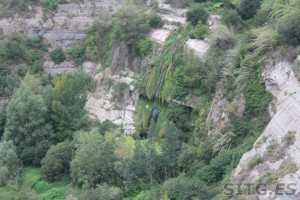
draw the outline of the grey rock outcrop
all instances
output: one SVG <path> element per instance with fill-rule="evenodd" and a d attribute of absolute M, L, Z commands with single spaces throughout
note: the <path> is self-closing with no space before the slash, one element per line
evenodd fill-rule
<path fill-rule="evenodd" d="M 263 77 L 266 85 L 266 89 L 272 93 L 276 110 L 270 122 L 261 136 L 257 140 L 253 146 L 252 150 L 244 154 L 240 161 L 240 162 L 234 173 L 233 178 L 234 182 L 258 182 L 261 177 L 266 177 L 267 173 L 271 173 L 277 180 L 277 183 L 287 184 L 292 183 L 297 183 L 296 194 L 292 196 L 276 196 L 272 195 L 256 197 L 260 199 L 286 199 L 291 200 L 300 198 L 300 181 L 299 177 L 300 173 L 300 94 L 300 85 L 291 68 L 292 64 L 285 60 L 277 60 L 275 64 L 269 64 L 265 69 L 263 73 Z M 251 169 L 249 169 L 249 164 L 254 158 L 263 157 L 263 162 Z M 286 168 L 287 164 L 294 167 Z M 287 142 L 288 138 L 293 142 Z M 247 199 L 251 199 L 255 197 L 247 197 Z"/>

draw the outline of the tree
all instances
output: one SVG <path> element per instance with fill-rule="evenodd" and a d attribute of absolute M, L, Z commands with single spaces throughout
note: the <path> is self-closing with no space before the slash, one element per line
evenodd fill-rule
<path fill-rule="evenodd" d="M 49 96 L 50 100 L 48 99 L 51 112 L 51 118 L 53 125 L 53 129 L 56 135 L 57 142 L 61 142 L 67 139 L 71 139 L 73 131 L 79 130 L 84 124 L 86 119 L 87 113 L 84 106 L 87 100 L 87 93 L 93 86 L 92 78 L 88 75 L 82 71 L 77 71 L 70 74 L 63 74 L 65 75 L 55 77 L 54 87 L 52 92 Z"/>
<path fill-rule="evenodd" d="M 34 93 L 29 86 L 23 81 L 20 87 L 14 93 L 7 107 L 7 122 L 5 127 L 4 136 L 4 140 L 12 140 L 17 147 L 17 152 L 22 161 L 26 164 L 30 164 L 39 165 L 41 160 L 50 146 L 52 138 L 53 138 L 51 126 L 46 123 L 46 118 L 48 111 L 45 103 L 41 95 Z M 31 76 L 32 80 L 36 77 Z"/>
<path fill-rule="evenodd" d="M 5 185 L 8 180 L 11 180 L 15 178 L 16 177 L 21 166 L 21 162 L 18 157 L 16 153 L 16 148 L 11 140 L 9 141 L 4 141 L 0 143 L 0 185 Z"/>
<path fill-rule="evenodd" d="M 179 171 L 178 158 L 181 152 L 182 143 L 179 139 L 179 136 L 183 133 L 172 123 L 170 123 L 169 127 L 168 127 L 166 135 L 162 145 L 164 162 L 165 162 L 165 173 L 166 179 L 169 177 L 175 177 L 178 173 Z"/>
<path fill-rule="evenodd" d="M 295 46 L 299 45 L 300 43 L 300 13 L 297 13 L 297 14 L 290 17 L 286 18 L 281 22 L 279 23 L 278 30 L 280 40 L 285 43 L 288 44 Z"/>
<path fill-rule="evenodd" d="M 186 15 L 187 19 L 187 21 L 192 22 L 190 23 L 194 26 L 196 26 L 199 21 L 203 22 L 202 23 L 202 24 L 206 24 L 209 15 L 205 9 L 204 10 L 203 5 L 199 4 L 195 4 L 189 9 Z"/>
<path fill-rule="evenodd" d="M 262 1 L 260 0 L 241 0 L 239 7 L 239 14 L 241 15 L 242 19 L 246 20 L 254 17 L 257 11 L 260 7 Z"/>
<path fill-rule="evenodd" d="M 116 26 L 116 29 L 122 40 L 126 42 L 130 47 L 134 47 L 136 46 L 138 41 L 145 38 L 146 35 L 150 29 L 150 25 L 148 23 L 148 15 L 146 11 L 145 13 L 145 10 L 140 8 L 136 6 L 127 6 L 125 7 L 121 7 L 117 13 L 116 14 L 116 18 L 115 22 Z"/>
<path fill-rule="evenodd" d="M 106 182 L 112 182 L 114 174 L 113 165 L 114 160 L 115 160 L 112 146 L 105 142 L 104 138 L 99 132 L 95 129 L 91 131 L 81 134 L 78 139 L 78 143 L 76 146 L 76 151 L 74 159 L 71 162 L 71 176 L 75 184 L 81 186 L 90 187 L 94 187 L 98 184 Z"/>
<path fill-rule="evenodd" d="M 51 147 L 47 152 L 41 163 L 42 164 L 41 168 L 41 172 L 44 178 L 45 177 L 47 180 L 52 181 L 57 180 L 64 174 L 69 172 L 69 166 L 72 159 L 73 152 L 73 148 L 74 148 L 72 143 L 68 141 L 64 141 L 66 142 L 59 143 L 56 145 Z"/>
<path fill-rule="evenodd" d="M 6 121 L 6 108 L 4 106 L 0 106 L 0 139 L 1 139 L 4 132 L 4 129 Z"/>

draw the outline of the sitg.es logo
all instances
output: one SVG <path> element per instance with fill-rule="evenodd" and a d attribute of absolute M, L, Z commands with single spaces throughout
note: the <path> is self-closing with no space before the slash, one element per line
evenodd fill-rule
<path fill-rule="evenodd" d="M 236 184 L 232 183 L 226 183 L 224 186 L 224 190 L 223 194 L 227 196 L 234 196 L 238 195 L 245 196 L 249 195 L 270 196 L 292 196 L 296 194 L 297 189 L 300 186 L 295 183 L 280 183 L 272 184 L 272 186 L 271 186 L 266 183 L 263 182 L 258 184 L 248 183 L 240 183 Z"/>

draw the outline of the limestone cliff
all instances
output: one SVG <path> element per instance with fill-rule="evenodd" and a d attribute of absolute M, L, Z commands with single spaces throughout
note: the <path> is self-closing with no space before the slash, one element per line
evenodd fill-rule
<path fill-rule="evenodd" d="M 269 190 L 274 192 L 273 182 L 286 184 L 295 183 L 299 186 L 300 180 L 299 178 L 300 174 L 300 158 L 299 154 L 300 148 L 300 140 L 299 136 L 300 132 L 300 85 L 291 67 L 292 63 L 284 59 L 272 60 L 265 68 L 262 75 L 266 86 L 266 90 L 270 91 L 273 96 L 272 108 L 270 109 L 272 117 L 270 122 L 261 136 L 257 140 L 253 146 L 252 150 L 244 154 L 240 162 L 233 175 L 233 180 L 237 183 L 244 182 L 259 183 L 264 180 L 269 183 Z M 295 196 L 272 196 L 274 195 L 256 197 L 252 196 L 245 197 L 245 199 L 300 199 L 300 190 L 298 186 L 297 188 Z M 260 158 L 260 161 L 254 167 L 253 163 Z"/>

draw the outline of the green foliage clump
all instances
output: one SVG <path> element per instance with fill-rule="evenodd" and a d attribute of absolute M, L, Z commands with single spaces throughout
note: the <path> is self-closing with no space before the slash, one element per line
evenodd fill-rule
<path fill-rule="evenodd" d="M 296 139 L 296 131 L 289 131 L 285 137 L 284 139 L 286 144 L 289 145 L 293 145 L 295 143 Z"/>
<path fill-rule="evenodd" d="M 178 100 L 183 100 L 183 99 L 187 94 L 187 89 L 185 88 L 184 79 L 184 71 L 183 67 L 179 67 L 178 69 L 177 67 L 174 73 L 174 77 L 175 83 L 173 87 L 174 87 L 172 95 L 172 98 Z"/>
<path fill-rule="evenodd" d="M 203 8 L 203 5 L 199 4 L 195 4 L 187 11 L 186 18 L 187 16 L 187 21 L 191 22 L 191 24 L 195 27 L 200 20 L 202 24 L 206 24 L 207 22 L 208 16 L 209 16 L 207 11 Z"/>
<path fill-rule="evenodd" d="M 279 39 L 284 43 L 291 45 L 296 46 L 300 44 L 300 13 L 298 13 L 295 15 L 290 16 L 292 17 L 286 18 L 281 22 L 280 22 L 278 27 Z"/>
<path fill-rule="evenodd" d="M 78 66 L 83 63 L 85 56 L 85 47 L 83 45 L 79 45 L 77 46 L 76 46 L 71 49 L 70 49 L 68 53 L 73 60 L 74 60 L 76 65 Z"/>
<path fill-rule="evenodd" d="M 44 0 L 43 3 L 45 8 L 49 9 L 50 10 L 56 10 L 58 5 L 57 4 L 55 0 Z"/>
<path fill-rule="evenodd" d="M 165 199 L 183 200 L 181 199 L 211 199 L 214 195 L 214 193 L 211 188 L 210 188 L 203 182 L 197 178 L 190 178 L 184 177 L 183 175 L 177 177 L 173 179 L 170 179 L 165 182 L 164 181 L 163 190 L 164 196 L 168 198 Z"/>
<path fill-rule="evenodd" d="M 11 140 L 10 141 L 6 141 L 0 142 L 0 186 L 2 186 L 6 184 L 8 180 L 15 180 L 18 175 L 21 166 L 21 162 L 18 157 L 16 152 L 16 148 Z"/>
<path fill-rule="evenodd" d="M 65 142 L 59 143 L 56 145 L 51 147 L 47 152 L 45 156 L 41 162 L 41 171 L 42 175 L 45 179 L 50 181 L 57 180 L 62 176 L 67 173 L 69 172 L 69 163 L 71 162 L 73 150 L 73 144 L 67 141 Z"/>
<path fill-rule="evenodd" d="M 48 111 L 47 107 L 42 97 L 37 90 L 40 85 L 40 80 L 31 75 L 27 75 L 19 88 L 13 94 L 12 98 L 7 107 L 7 122 L 5 127 L 4 138 L 6 140 L 12 140 L 17 147 L 17 152 L 22 161 L 27 164 L 31 164 L 38 165 L 48 149 L 51 144 L 53 135 L 52 134 L 51 125 L 47 123 Z M 36 83 L 31 85 L 30 83 Z"/>
<path fill-rule="evenodd" d="M 90 189 L 83 192 L 83 194 L 81 194 L 79 200 L 121 200 L 123 196 L 122 191 L 120 188 L 116 187 L 110 187 L 109 185 L 105 184 L 98 186 L 95 188 Z"/>
<path fill-rule="evenodd" d="M 76 153 L 74 158 L 71 162 L 71 176 L 74 184 L 80 186 L 89 187 L 93 187 L 98 184 L 106 182 L 109 183 L 113 181 L 113 176 L 114 172 L 113 167 L 114 158 L 112 146 L 106 142 L 101 134 L 95 129 L 91 131 L 81 134 L 78 139 L 78 143 L 76 146 Z"/>
<path fill-rule="evenodd" d="M 204 26 L 200 20 L 195 27 L 193 34 L 196 39 L 204 39 L 205 35 L 208 33 L 209 29 L 205 24 Z"/>
<path fill-rule="evenodd" d="M 152 14 L 154 15 L 150 17 L 149 24 L 151 28 L 159 28 L 163 27 L 164 23 L 164 22 L 160 16 L 156 14 Z"/>
<path fill-rule="evenodd" d="M 56 76 L 54 80 L 54 88 L 48 93 L 47 103 L 50 109 L 51 113 L 51 120 L 53 124 L 53 129 L 55 133 L 55 138 L 56 142 L 61 142 L 67 139 L 71 139 L 73 132 L 79 129 L 84 126 L 87 114 L 87 113 L 84 107 L 87 100 L 87 94 L 94 86 L 91 76 L 82 71 L 77 71 L 73 73 L 64 74 L 60 76 Z"/>
<path fill-rule="evenodd" d="M 121 82 L 119 83 L 118 83 L 114 85 L 113 84 L 112 90 L 113 88 L 113 93 L 111 99 L 112 100 L 117 102 L 121 102 L 123 101 L 126 94 L 127 92 L 128 94 L 129 89 L 129 85 L 127 83 L 123 83 Z"/>
<path fill-rule="evenodd" d="M 167 112 L 167 116 L 170 121 L 175 122 L 173 123 L 177 126 L 176 127 L 182 130 L 189 130 L 190 126 L 189 118 L 190 110 L 186 107 L 184 107 L 184 106 L 174 102 L 171 102 L 168 106 Z"/>
<path fill-rule="evenodd" d="M 256 166 L 264 162 L 264 159 L 261 157 L 257 157 L 253 159 L 249 162 L 248 168 L 249 166 L 249 169 L 252 169 Z"/>
<path fill-rule="evenodd" d="M 65 59 L 65 55 L 62 48 L 60 47 L 58 47 L 51 52 L 50 53 L 51 58 L 52 60 L 55 64 L 59 64 L 63 62 Z"/>
<path fill-rule="evenodd" d="M 139 54 L 139 55 L 144 56 L 148 55 L 152 50 L 153 43 L 152 42 L 149 38 L 145 38 L 147 39 L 143 39 L 138 42 L 137 46 Z"/>
<path fill-rule="evenodd" d="M 249 19 L 254 17 L 257 11 L 260 7 L 262 0 L 241 0 L 239 7 L 239 12 L 242 18 L 245 20 Z"/>
<path fill-rule="evenodd" d="M 266 22 L 268 22 L 271 11 L 270 9 L 260 9 L 254 17 L 253 22 L 254 26 L 262 26 L 266 24 Z"/>
<path fill-rule="evenodd" d="M 145 10 L 136 6 L 127 6 L 125 7 L 121 7 L 115 15 L 115 29 L 117 33 L 123 41 L 125 41 L 131 48 L 135 49 L 137 45 L 138 41 L 145 38 L 150 29 L 150 26 L 148 22 L 148 16 L 145 11 Z"/>
<path fill-rule="evenodd" d="M 260 83 L 259 79 L 258 74 L 253 76 L 255 77 L 248 80 L 243 91 L 244 91 L 244 95 L 246 99 L 246 114 L 250 116 L 255 116 L 259 114 L 260 113 L 266 112 L 268 105 L 272 98 L 271 99 L 271 94 L 267 93 L 263 84 Z"/>
<path fill-rule="evenodd" d="M 231 26 L 235 27 L 238 31 L 239 30 L 243 27 L 243 22 L 241 17 L 237 11 L 232 9 L 228 9 L 224 10 L 224 15 L 223 13 L 222 19 L 226 25 L 230 27 Z"/>

